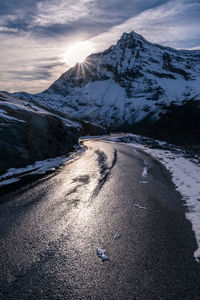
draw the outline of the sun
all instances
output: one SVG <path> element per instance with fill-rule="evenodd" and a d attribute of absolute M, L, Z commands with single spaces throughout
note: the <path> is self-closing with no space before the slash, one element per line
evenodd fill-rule
<path fill-rule="evenodd" d="M 82 63 L 88 55 L 93 54 L 91 53 L 95 50 L 94 49 L 91 43 L 87 41 L 81 41 L 83 42 L 79 42 L 69 47 L 64 55 L 64 60 L 68 66 L 73 66 L 77 63 Z"/>

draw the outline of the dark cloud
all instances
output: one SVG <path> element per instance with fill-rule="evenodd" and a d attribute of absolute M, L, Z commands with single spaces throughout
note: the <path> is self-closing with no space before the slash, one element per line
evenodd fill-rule
<path fill-rule="evenodd" d="M 146 1 L 136 0 L 132 1 L 128 0 L 105 0 L 89 2 L 85 4 L 87 10 L 88 8 L 89 15 L 81 16 L 71 22 L 69 20 L 69 12 L 66 11 L 66 19 L 62 13 L 62 22 L 60 22 L 60 18 L 55 16 L 52 17 L 52 21 L 41 25 L 40 22 L 36 22 L 37 18 L 41 13 L 38 8 L 39 3 L 51 5 L 53 0 L 48 1 L 34 0 L 1 0 L 0 5 L 0 13 L 3 17 L 0 22 L 0 24 L 10 29 L 16 29 L 16 31 L 9 30 L 4 32 L 5 33 L 19 36 L 20 32 L 31 34 L 34 38 L 48 38 L 72 37 L 75 35 L 81 35 L 87 38 L 92 37 L 108 30 L 112 27 L 123 23 L 130 18 L 139 14 L 146 10 L 155 8 L 156 6 L 160 6 L 168 2 L 174 2 L 167 0 L 150 0 Z M 179 1 L 187 4 L 192 3 L 188 14 L 180 15 L 179 20 L 191 19 L 193 22 L 200 17 L 200 8 L 195 7 L 195 3 L 199 3 L 199 1 L 179 0 Z M 64 1 L 65 5 L 72 2 L 69 0 Z M 63 1 L 61 0 L 57 0 L 58 3 Z"/>
<path fill-rule="evenodd" d="M 137 0 L 133 1 L 125 0 L 124 1 L 120 0 L 112 0 L 110 1 L 104 0 L 98 2 L 98 7 L 101 11 L 101 12 L 105 14 L 109 17 L 110 15 L 114 16 L 114 15 L 118 14 L 121 19 L 123 19 L 123 21 L 140 13 L 143 11 L 165 3 L 169 2 L 169 0 L 159 0 L 161 1 L 155 0 L 150 0 L 143 2 L 145 1 Z"/>
<path fill-rule="evenodd" d="M 116 0 L 111 1 L 97 1 L 96 6 L 92 10 L 90 16 L 82 17 L 72 23 L 69 23 L 67 17 L 65 22 L 61 24 L 52 21 L 52 23 L 45 26 L 34 25 L 30 30 L 34 36 L 39 37 L 45 37 L 52 38 L 66 36 L 72 37 L 74 35 L 81 35 L 87 37 L 87 38 L 92 37 L 108 30 L 112 27 L 120 24 L 124 22 L 128 19 L 138 14 L 147 9 L 164 3 L 169 2 L 169 0 L 163 0 L 159 1 L 155 0 L 150 0 L 145 4 L 139 0 L 132 1 Z M 18 25 L 13 23 L 13 26 L 17 26 L 24 30 L 28 27 L 27 24 L 20 21 Z M 33 19 L 33 13 L 29 18 Z"/>
<path fill-rule="evenodd" d="M 44 70 L 39 68 L 34 70 L 28 71 L 8 71 L 8 75 L 10 72 L 10 77 L 9 75 L 10 80 L 19 80 L 19 78 L 23 81 L 29 81 L 46 80 L 52 77 L 51 70 L 51 69 L 47 71 L 48 70 Z"/>
<path fill-rule="evenodd" d="M 39 13 L 37 4 L 43 2 L 38 0 L 2 0 L 0 3 L 0 14 L 5 16 L 3 25 L 12 28 L 18 29 L 19 32 L 28 32 L 37 37 L 55 38 L 55 36 L 69 35 L 70 36 L 77 33 L 85 33 L 90 37 L 105 31 L 111 27 L 119 24 L 149 8 L 168 2 L 170 0 L 151 0 L 144 2 L 140 0 L 131 1 L 129 0 L 94 1 L 95 5 L 91 6 L 90 2 L 85 4 L 86 8 L 90 12 L 90 16 L 81 17 L 70 23 L 67 16 L 63 23 L 56 22 L 56 18 L 52 18 L 52 23 L 44 25 L 34 23 Z M 13 34 L 18 34 L 18 32 L 10 32 Z M 52 4 L 50 0 L 48 4 Z"/>
<path fill-rule="evenodd" d="M 63 36 L 72 38 L 76 35 L 80 35 L 86 38 L 89 38 L 101 33 L 105 31 L 109 28 L 111 27 L 110 22 L 106 22 L 102 23 L 98 21 L 94 22 L 90 20 L 86 19 L 81 19 L 77 22 L 72 23 L 74 24 L 52 24 L 48 26 L 35 26 L 33 32 L 32 32 L 35 37 L 42 38 L 50 38 L 63 37 Z"/>
<path fill-rule="evenodd" d="M 34 68 L 30 70 L 24 70 L 16 71 L 18 70 L 13 71 L 10 70 L 6 73 L 10 74 L 10 78 L 13 79 L 19 79 L 19 77 L 23 80 L 28 81 L 32 80 L 45 79 L 45 80 L 52 77 L 52 71 L 55 67 L 67 65 L 65 63 L 57 61 L 53 62 L 55 63 L 37 64 L 36 64 Z"/>
<path fill-rule="evenodd" d="M 43 65 L 37 65 L 37 70 L 49 69 L 50 70 L 58 66 L 64 66 L 65 64 L 65 66 L 67 65 L 63 62 L 53 62 L 55 63 L 51 63 Z"/>
<path fill-rule="evenodd" d="M 38 2 L 40 1 L 38 0 L 1 0 L 0 5 L 0 15 L 11 15 L 15 14 L 21 10 L 22 11 L 31 13 L 31 11 L 36 10 L 37 1 Z"/>

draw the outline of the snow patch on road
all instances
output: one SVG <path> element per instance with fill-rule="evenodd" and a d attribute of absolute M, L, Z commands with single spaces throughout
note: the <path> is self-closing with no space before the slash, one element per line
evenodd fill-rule
<path fill-rule="evenodd" d="M 145 161 L 144 159 L 144 166 L 142 174 L 142 181 L 141 179 L 140 183 L 145 184 L 149 183 L 145 180 L 148 174 L 147 163 L 146 159 Z"/>
<path fill-rule="evenodd" d="M 147 167 L 147 163 L 144 159 L 144 166 L 142 174 L 142 178 L 144 179 L 147 175 L 148 174 Z"/>
<path fill-rule="evenodd" d="M 138 204 L 136 204 L 134 205 L 140 209 L 145 209 L 147 208 Z"/>
<path fill-rule="evenodd" d="M 99 248 L 98 247 L 97 252 L 98 257 L 102 258 L 102 260 L 103 262 L 107 260 L 110 260 L 108 256 L 104 253 L 106 253 L 106 250 L 103 250 Z"/>
<path fill-rule="evenodd" d="M 142 176 L 144 179 L 147 175 L 147 167 L 145 166 L 143 170 Z"/>
<path fill-rule="evenodd" d="M 116 240 L 120 238 L 120 235 L 117 233 L 115 233 L 114 238 Z"/>

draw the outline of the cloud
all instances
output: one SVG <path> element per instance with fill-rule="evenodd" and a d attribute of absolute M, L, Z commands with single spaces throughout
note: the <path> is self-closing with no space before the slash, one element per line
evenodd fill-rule
<path fill-rule="evenodd" d="M 0 33 L 17 33 L 18 31 L 19 30 L 15 28 L 11 28 L 4 26 L 0 26 Z"/>
<path fill-rule="evenodd" d="M 90 40 L 92 42 L 99 48 L 102 50 L 103 41 L 107 42 L 103 44 L 107 47 L 118 40 L 123 32 L 135 31 L 141 34 L 150 41 L 156 43 L 177 48 L 186 48 L 195 47 L 195 43 L 198 44 L 200 40 L 200 34 L 199 30 L 200 26 L 200 21 L 199 17 L 200 13 L 200 2 L 193 2 L 177 0 L 178 1 L 170 1 L 164 4 L 154 8 L 148 9 L 134 17 L 131 18 L 119 25 L 113 27 L 106 32 L 95 37 Z"/>
<path fill-rule="evenodd" d="M 129 0 L 100 0 L 79 0 L 75 1 L 71 0 L 19 0 L 0 0 L 4 2 L 0 4 L 0 11 L 2 14 L 0 25 L 20 30 L 18 31 L 26 32 L 30 35 L 36 37 L 43 37 L 54 38 L 64 35 L 66 36 L 79 33 L 89 37 L 99 34 L 112 27 L 119 24 L 145 10 L 158 4 L 158 0 L 149 0 L 145 3 L 140 0 L 134 0 L 130 2 Z M 160 0 L 159 5 L 167 2 L 170 0 Z"/>
<path fill-rule="evenodd" d="M 90 0 L 81 0 L 77 1 L 69 0 L 71 1 L 59 0 L 46 1 L 48 0 L 44 1 L 41 1 L 37 3 L 37 14 L 34 18 L 33 23 L 33 25 L 46 26 L 53 24 L 69 24 L 82 18 L 89 17 L 94 1 Z"/>
<path fill-rule="evenodd" d="M 0 0 L 0 36 L 1 78 L 0 89 L 16 91 L 22 90 L 32 92 L 38 92 L 46 88 L 64 72 L 69 67 L 64 63 L 63 58 L 67 49 L 75 43 L 82 41 L 89 41 L 97 53 L 102 50 L 117 42 L 123 32 L 129 32 L 133 30 L 141 34 L 150 41 L 177 48 L 197 49 L 200 44 L 200 21 L 199 17 L 200 13 L 200 4 L 198 0 L 175 0 L 171 1 L 167 0 L 150 0 L 146 1 L 136 0 L 79 0 L 75 1 L 69 0 Z"/>
<path fill-rule="evenodd" d="M 13 44 L 13 36 L 7 35 L 6 39 L 2 39 L 2 35 L 0 34 L 1 41 L 0 46 L 1 60 L 0 87 L 1 90 L 18 91 L 22 90 L 35 93 L 47 88 L 60 74 L 66 70 L 68 66 L 62 61 L 62 53 L 65 49 L 64 45 L 60 44 L 55 46 L 54 42 L 48 42 L 42 44 L 26 35 L 15 36 L 14 45 Z"/>
<path fill-rule="evenodd" d="M 141 0 L 135 0 L 130 2 L 129 0 L 109 0 L 111 1 L 103 0 L 100 1 L 96 0 L 80 0 L 76 1 L 70 0 L 46 0 L 37 2 L 36 10 L 28 28 L 36 37 L 44 37 L 46 36 L 54 38 L 64 36 L 71 36 L 75 34 L 83 35 L 86 38 L 92 37 L 126 21 L 131 17 L 136 15 L 149 8 L 158 5 L 158 0 L 150 0 L 144 4 Z M 170 0 L 159 0 L 159 5 L 167 2 Z"/>

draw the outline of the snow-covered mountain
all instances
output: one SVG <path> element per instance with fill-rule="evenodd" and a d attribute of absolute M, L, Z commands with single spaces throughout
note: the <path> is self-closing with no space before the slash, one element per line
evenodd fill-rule
<path fill-rule="evenodd" d="M 169 107 L 174 104 L 180 106 L 191 100 L 200 99 L 200 56 L 200 51 L 177 50 L 151 43 L 135 32 L 128 33 L 124 33 L 119 41 L 108 49 L 101 53 L 89 55 L 83 64 L 77 64 L 66 72 L 45 91 L 35 95 L 30 95 L 17 93 L 18 96 L 25 97 L 30 97 L 46 106 L 54 108 L 58 110 L 66 112 L 73 116 L 95 122 L 113 129 L 134 126 L 138 124 L 145 123 L 157 122 L 163 113 L 167 112 Z"/>

